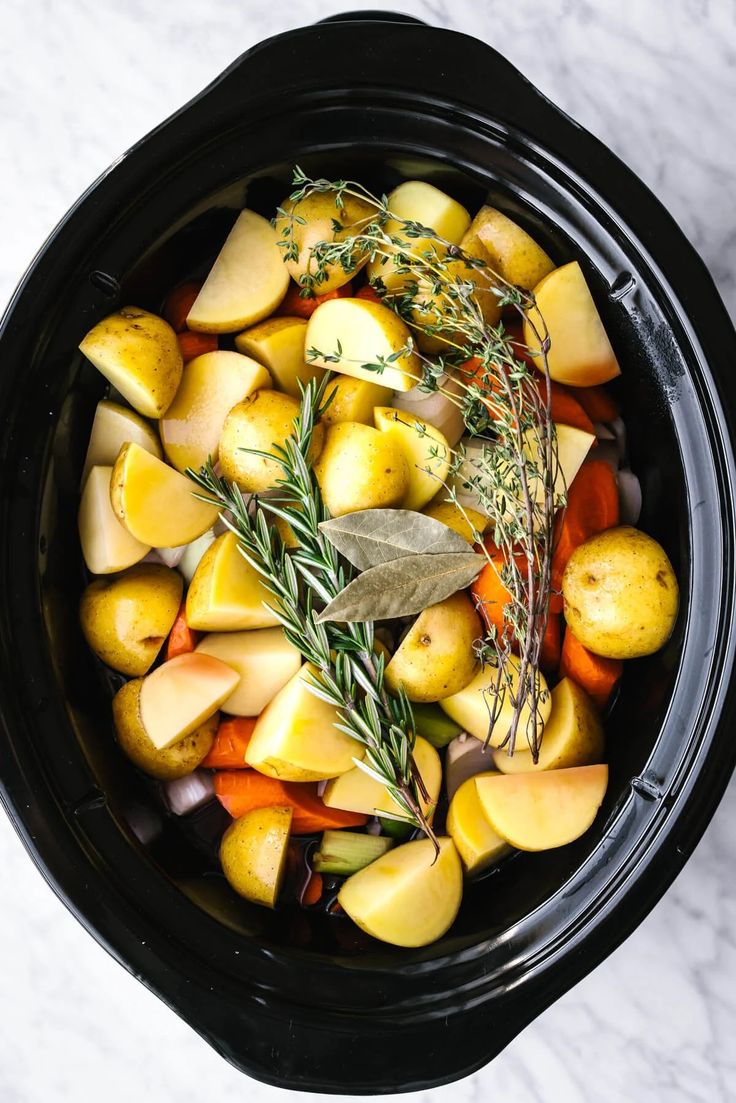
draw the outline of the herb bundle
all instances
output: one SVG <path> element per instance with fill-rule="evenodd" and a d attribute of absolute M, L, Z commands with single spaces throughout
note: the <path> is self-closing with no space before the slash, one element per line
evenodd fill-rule
<path fill-rule="evenodd" d="M 390 697 L 384 686 L 384 653 L 376 653 L 373 622 L 343 624 L 319 620 L 319 613 L 351 582 L 353 570 L 319 528 L 329 518 L 308 461 L 314 426 L 324 411 L 328 376 L 318 385 L 314 380 L 302 389 L 301 409 L 284 447 L 276 446 L 267 455 L 282 467 L 277 498 L 259 498 L 249 506 L 238 486 L 217 475 L 210 462 L 198 472 L 186 472 L 200 488 L 199 498 L 220 505 L 224 522 L 237 537 L 243 555 L 261 576 L 273 599 L 271 607 L 290 641 L 317 670 L 309 686 L 316 695 L 339 710 L 337 727 L 364 746 L 364 757 L 355 764 L 386 788 L 400 809 L 396 816 L 420 828 L 438 845 L 421 804 L 430 799 L 413 760 L 414 724 L 411 705 L 403 691 Z M 270 518 L 280 518 L 292 528 L 300 544 L 288 554 L 283 540 Z"/>
<path fill-rule="evenodd" d="M 374 278 L 373 283 L 387 305 L 397 312 L 433 355 L 424 354 L 413 339 L 390 357 L 360 366 L 381 374 L 391 362 L 412 354 L 421 368 L 415 382 L 423 392 L 441 391 L 460 407 L 468 432 L 480 439 L 472 449 L 457 447 L 446 486 L 448 500 L 454 502 L 468 520 L 462 500 L 470 495 L 490 520 L 490 534 L 501 559 L 500 578 L 510 595 L 501 632 L 492 627 L 478 648 L 479 658 L 497 671 L 486 697 L 489 740 L 508 693 L 514 714 L 503 744 L 513 754 L 522 717 L 527 716 L 524 733 L 535 761 L 538 757 L 541 729 L 539 660 L 548 617 L 554 513 L 566 500 L 551 412 L 551 384 L 547 360 L 549 337 L 532 295 L 503 281 L 477 249 L 460 248 L 419 223 L 400 218 L 390 210 L 387 198 L 373 195 L 356 182 L 311 179 L 296 168 L 289 212 L 281 208 L 277 215 L 285 261 L 299 256 L 294 234 L 300 200 L 316 193 L 332 193 L 338 213 L 342 211 L 348 196 L 367 202 L 375 213 L 355 225 L 353 234 L 313 246 L 309 271 L 302 278 L 302 295 L 317 295 L 330 267 L 341 266 L 348 273 L 368 260 L 391 273 L 391 281 Z M 520 359 L 499 317 L 501 307 L 512 307 L 526 322 L 536 342 L 539 372 Z M 333 350 L 308 349 L 308 358 L 326 360 L 338 370 L 345 360 L 341 348 Z M 518 650 L 518 681 L 511 657 Z M 497 570 L 496 560 L 486 548 L 486 559 Z"/>

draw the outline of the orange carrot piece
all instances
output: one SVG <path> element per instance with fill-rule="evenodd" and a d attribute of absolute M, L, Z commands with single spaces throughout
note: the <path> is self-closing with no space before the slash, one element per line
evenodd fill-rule
<path fill-rule="evenodd" d="M 366 284 L 358 290 L 355 297 L 361 299 L 380 304 L 382 301 L 381 297 L 373 286 L 369 284 Z"/>
<path fill-rule="evenodd" d="M 335 290 L 313 297 L 302 297 L 300 293 L 301 289 L 297 284 L 290 284 L 285 297 L 276 312 L 277 315 L 296 316 L 304 318 L 309 318 L 321 303 L 333 299 L 352 296 L 352 283 L 348 283 Z"/>
<path fill-rule="evenodd" d="M 178 334 L 186 329 L 186 320 L 191 308 L 201 289 L 201 283 L 193 281 L 187 281 L 174 288 L 166 298 L 163 309 L 163 316 Z"/>
<path fill-rule="evenodd" d="M 184 363 L 186 363 L 200 355 L 217 350 L 218 346 L 218 338 L 216 334 L 199 333 L 187 330 L 178 334 L 177 339 Z"/>
<path fill-rule="evenodd" d="M 323 890 L 323 879 L 321 873 L 312 872 L 301 898 L 301 903 L 308 906 L 316 904 L 320 900 Z"/>
<path fill-rule="evenodd" d="M 505 609 L 512 597 L 499 576 L 504 564 L 504 557 L 491 541 L 487 539 L 486 546 L 493 562 L 487 562 L 471 586 L 470 591 L 479 612 L 489 627 L 495 627 L 500 637 L 510 629 L 505 617 Z M 526 558 L 519 553 L 515 558 L 518 570 L 525 570 Z"/>
<path fill-rule="evenodd" d="M 218 769 L 246 769 L 245 754 L 253 732 L 257 717 L 228 717 L 220 721 L 213 745 L 205 759 L 200 763 L 204 767 Z"/>
<path fill-rule="evenodd" d="M 620 409 L 617 403 L 602 385 L 575 388 L 575 396 L 592 422 L 610 422 L 616 419 L 620 413 Z"/>
<path fill-rule="evenodd" d="M 167 661 L 180 655 L 194 651 L 200 638 L 200 633 L 190 629 L 186 621 L 186 599 L 183 599 L 168 638 L 165 654 L 165 660 Z"/>
<path fill-rule="evenodd" d="M 215 794 L 226 809 L 235 819 L 256 808 L 274 806 L 291 806 L 294 810 L 291 829 L 292 834 L 312 834 L 323 830 L 347 827 L 363 826 L 369 818 L 365 815 L 326 807 L 317 795 L 316 784 L 285 782 L 266 776 L 253 769 L 217 771 L 214 776 Z"/>
<path fill-rule="evenodd" d="M 553 422 L 569 425 L 590 433 L 594 432 L 593 423 L 570 388 L 551 381 L 551 417 Z M 489 393 L 489 397 L 483 400 L 491 416 L 495 419 L 499 418 L 505 400 L 501 393 L 501 384 L 489 377 L 479 357 L 472 357 L 459 366 L 460 377 L 468 384 L 477 383 L 480 389 Z M 532 380 L 542 399 L 546 399 L 546 382 L 536 372 Z"/>
<path fill-rule="evenodd" d="M 551 580 L 552 589 L 559 592 L 562 585 L 562 578 L 569 559 L 576 548 L 595 535 L 619 524 L 619 501 L 616 477 L 608 464 L 601 460 L 588 460 L 582 466 L 568 489 L 566 509 L 558 517 L 555 528 L 555 548 L 552 561 Z"/>
<path fill-rule="evenodd" d="M 623 672 L 623 660 L 608 658 L 596 655 L 583 646 L 567 627 L 564 637 L 559 672 L 561 678 L 569 677 L 585 690 L 601 711 L 605 708 Z"/>
<path fill-rule="evenodd" d="M 551 381 L 551 418 L 553 422 L 563 424 L 577 428 L 594 435 L 594 427 L 592 421 L 579 401 L 569 388 L 561 384 Z M 544 378 L 537 375 L 535 379 L 535 383 L 542 399 L 546 401 L 546 384 Z"/>
<path fill-rule="evenodd" d="M 556 673 L 560 664 L 561 652 L 561 614 L 549 612 L 545 634 L 542 640 L 540 652 L 540 665 L 546 673 Z"/>

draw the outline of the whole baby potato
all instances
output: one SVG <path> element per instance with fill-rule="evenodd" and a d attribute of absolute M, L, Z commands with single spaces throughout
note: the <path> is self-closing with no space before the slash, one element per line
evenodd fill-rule
<path fill-rule="evenodd" d="M 219 723 L 219 712 L 216 712 L 191 734 L 159 750 L 150 739 L 140 717 L 140 692 L 144 678 L 135 678 L 124 684 L 114 697 L 112 704 L 114 726 L 118 742 L 125 753 L 139 769 L 158 780 L 174 780 L 193 772 L 207 755 L 212 747 Z"/>
<path fill-rule="evenodd" d="M 284 201 L 282 210 L 286 213 L 276 219 L 276 230 L 280 237 L 287 231 L 298 248 L 298 258 L 287 260 L 286 267 L 293 280 L 299 283 L 305 275 L 316 276 L 318 269 L 311 252 L 319 242 L 338 242 L 359 232 L 362 224 L 376 216 L 376 208 L 361 199 L 345 194 L 339 207 L 336 203 L 336 195 L 326 193 L 313 193 L 296 202 L 290 199 Z M 314 286 L 315 295 L 321 295 L 333 291 L 347 283 L 355 273 L 368 259 L 367 251 L 362 257 L 356 257 L 356 265 L 345 268 L 339 263 L 329 263 L 324 266 L 324 278 Z"/>
<path fill-rule="evenodd" d="M 314 467 L 314 471 L 326 506 L 331 516 L 338 517 L 356 511 L 374 508 L 400 507 L 409 487 L 409 468 L 400 447 L 385 433 L 364 424 L 353 422 L 343 422 L 328 426 L 322 451 Z"/>
<path fill-rule="evenodd" d="M 163 565 L 141 563 L 115 575 L 93 580 L 85 589 L 80 602 L 80 624 L 88 644 L 104 663 L 123 674 L 139 676 L 146 674 L 154 662 L 173 625 L 182 598 L 183 580 L 178 572 Z"/>
<path fill-rule="evenodd" d="M 219 443 L 219 457 L 222 473 L 227 480 L 234 481 L 245 492 L 260 493 L 274 487 L 284 472 L 276 460 L 256 454 L 251 450 L 273 454 L 274 446 L 283 446 L 294 430 L 294 421 L 299 413 L 299 402 L 291 396 L 269 389 L 259 389 L 232 408 L 225 420 Z M 318 422 L 313 431 L 311 458 L 315 458 L 320 452 L 324 433 L 324 426 Z"/>
<path fill-rule="evenodd" d="M 677 580 L 667 555 L 656 540 L 633 527 L 622 526 L 602 532 L 578 547 L 569 559 L 562 581 L 565 618 L 576 638 L 589 650 L 603 657 L 625 659 L 653 654 L 664 645 L 672 632 L 678 608 L 679 593 Z"/>

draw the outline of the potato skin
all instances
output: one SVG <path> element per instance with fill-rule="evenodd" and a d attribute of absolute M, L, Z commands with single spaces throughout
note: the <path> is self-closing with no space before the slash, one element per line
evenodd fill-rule
<path fill-rule="evenodd" d="M 482 636 L 481 621 L 469 597 L 461 591 L 438 603 L 427 607 L 417 618 L 386 668 L 385 680 L 390 692 L 396 692 L 401 685 L 412 702 L 434 702 L 460 691 L 474 678 L 478 664 L 473 642 Z"/>
<path fill-rule="evenodd" d="M 604 657 L 623 659 L 642 657 L 658 651 L 667 641 L 672 632 L 679 604 L 679 588 L 671 563 L 659 543 L 646 534 L 628 525 L 606 530 L 582 544 L 571 556 L 563 577 L 562 587 L 565 618 L 576 638 L 589 650 Z"/>
<path fill-rule="evenodd" d="M 127 675 L 141 676 L 147 673 L 155 660 L 174 622 L 181 601 L 183 586 L 181 575 L 171 568 L 156 564 L 138 564 L 118 574 L 93 580 L 85 589 L 80 600 L 80 623 L 87 643 L 100 659 L 113 669 Z"/>
<path fill-rule="evenodd" d="M 148 736 L 141 722 L 139 708 L 140 691 L 144 678 L 137 678 L 127 682 L 117 693 L 112 702 L 113 720 L 117 739 L 123 751 L 140 770 L 159 780 L 173 780 L 188 775 L 196 769 L 211 749 L 219 723 L 219 711 L 212 716 L 193 733 L 161 750 L 157 749 Z"/>
<path fill-rule="evenodd" d="M 222 473 L 226 479 L 236 482 L 242 491 L 258 493 L 271 489 L 283 474 L 282 468 L 275 460 L 252 454 L 243 449 L 254 449 L 269 453 L 273 451 L 274 444 L 282 446 L 293 431 L 294 420 L 299 412 L 299 403 L 292 397 L 273 390 L 261 389 L 233 407 L 226 418 L 220 438 L 219 455 Z M 311 455 L 313 459 L 320 454 L 324 435 L 324 426 L 318 422 L 314 427 Z"/>
<path fill-rule="evenodd" d="M 312 262 L 312 250 L 320 241 L 340 241 L 356 232 L 355 223 L 375 216 L 377 210 L 368 203 L 353 196 L 344 196 L 342 209 L 337 206 L 333 195 L 325 193 L 313 193 L 295 203 L 289 198 L 284 201 L 282 208 L 289 216 L 293 210 L 304 223 L 294 222 L 291 228 L 294 240 L 299 248 L 299 259 L 286 261 L 287 270 L 294 281 L 298 283 L 305 274 L 316 275 L 317 267 Z M 326 279 L 316 285 L 315 292 L 318 296 L 333 291 L 347 283 L 368 258 L 368 253 L 354 266 L 346 271 L 340 264 L 326 264 L 325 269 Z M 288 219 L 280 216 L 275 226 L 280 237 L 289 225 Z M 335 233 L 335 225 L 338 221 L 344 229 Z"/>
<path fill-rule="evenodd" d="M 387 435 L 371 427 L 356 422 L 342 422 L 328 427 L 323 448 L 314 470 L 326 507 L 334 518 L 362 509 L 399 507 L 409 487 L 409 472 L 407 463 L 401 451 Z"/>

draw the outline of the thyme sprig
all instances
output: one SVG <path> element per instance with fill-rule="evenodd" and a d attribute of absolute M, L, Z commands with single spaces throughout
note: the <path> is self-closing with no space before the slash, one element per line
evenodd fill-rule
<path fill-rule="evenodd" d="M 446 493 L 468 519 L 457 490 L 474 495 L 490 521 L 490 533 L 498 554 L 483 550 L 510 595 L 501 631 L 491 626 L 478 651 L 481 661 L 497 670 L 485 695 L 490 740 L 508 694 L 512 705 L 512 720 L 502 742 L 512 755 L 523 717 L 527 743 L 537 761 L 542 727 L 540 654 L 548 620 L 554 513 L 566 500 L 559 464 L 556 435 L 551 416 L 551 384 L 548 361 L 549 335 L 532 294 L 503 280 L 483 257 L 442 238 L 430 228 L 392 213 L 386 196 L 376 197 L 356 181 L 312 179 L 296 168 L 289 212 L 280 207 L 277 218 L 285 260 L 299 257 L 295 231 L 300 201 L 311 194 L 331 193 L 338 213 L 344 211 L 346 195 L 369 203 L 372 213 L 352 225 L 349 235 L 336 219 L 339 239 L 319 242 L 312 248 L 308 270 L 301 278 L 303 295 L 316 295 L 335 265 L 350 273 L 364 261 L 377 262 L 392 279 L 374 278 L 373 285 L 414 334 L 442 340 L 438 355 L 426 355 L 412 336 L 392 357 L 360 366 L 381 375 L 389 363 L 413 355 L 419 367 L 414 380 L 423 391 L 440 391 L 460 407 L 468 433 L 479 438 L 477 449 L 456 448 Z M 520 358 L 503 323 L 496 320 L 502 307 L 510 307 L 527 322 L 538 348 L 538 373 Z M 325 358 L 339 370 L 345 359 L 341 350 L 308 350 L 308 359 Z"/>
<path fill-rule="evenodd" d="M 330 399 L 325 399 L 328 375 L 318 384 L 313 380 L 303 387 L 301 405 L 291 437 L 266 455 L 280 465 L 283 475 L 277 482 L 278 497 L 246 500 L 238 486 L 218 475 L 210 461 L 198 472 L 186 472 L 200 488 L 199 498 L 220 505 L 222 520 L 237 537 L 242 554 L 260 575 L 273 600 L 269 606 L 283 627 L 286 637 L 318 671 L 308 685 L 314 694 L 338 709 L 338 728 L 364 746 L 364 757 L 355 759 L 357 766 L 387 788 L 400 810 L 394 818 L 407 820 L 437 842 L 420 803 L 430 799 L 412 755 L 415 735 L 412 707 L 404 692 L 389 697 L 384 685 L 384 655 L 375 651 L 374 623 L 349 624 L 317 623 L 316 614 L 338 594 L 353 577 L 353 570 L 319 530 L 319 523 L 330 518 L 308 461 L 315 426 Z M 299 541 L 297 549 L 288 551 L 273 519 L 278 517 L 291 526 Z"/>

